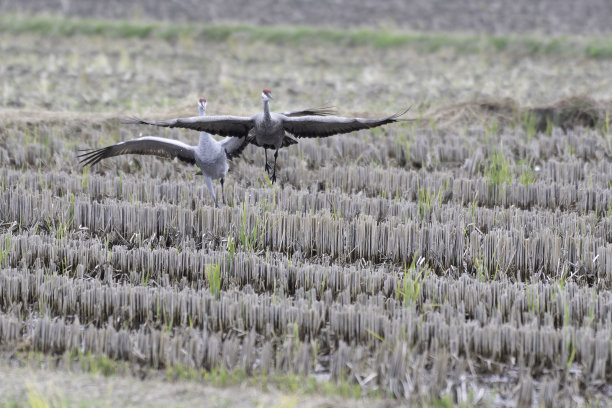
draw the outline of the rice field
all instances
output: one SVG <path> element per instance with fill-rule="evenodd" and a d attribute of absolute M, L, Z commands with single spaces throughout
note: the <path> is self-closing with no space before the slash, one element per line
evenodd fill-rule
<path fill-rule="evenodd" d="M 612 132 L 610 128 L 610 59 L 576 58 L 572 65 L 554 56 L 521 54 L 510 51 L 464 54 L 455 49 L 421 50 L 408 45 L 379 49 L 370 45 L 323 44 L 292 47 L 234 36 L 222 40 L 126 38 L 2 32 L 0 120 L 0 353 L 4 365 L 24 365 L 36 358 L 66 370 L 95 356 L 147 378 L 162 372 L 176 382 L 184 373 L 210 385 L 212 372 L 261 384 L 265 379 L 292 376 L 309 382 L 317 393 L 330 384 L 344 397 L 441 406 L 606 406 L 612 402 Z M 260 111 L 259 91 L 267 85 L 275 94 L 274 111 L 335 103 L 342 115 L 372 116 L 392 113 L 412 103 L 413 122 L 319 140 L 303 140 L 279 153 L 278 183 L 272 184 L 263 171 L 263 150 L 252 146 L 233 162 L 224 187 L 228 203 L 217 210 L 196 168 L 151 157 L 122 155 L 92 168 L 81 168 L 76 157 L 78 149 L 99 147 L 145 134 L 196 142 L 197 132 L 120 125 L 118 120 L 128 114 L 154 116 L 195 115 L 197 97 L 208 97 L 210 113 L 252 114 Z M 579 121 L 586 108 L 560 121 L 552 102 L 580 94 L 599 107 L 592 121 Z M 538 117 L 530 107 L 551 104 L 551 114 Z M 496 101 L 496 109 L 488 109 L 482 98 Z"/>

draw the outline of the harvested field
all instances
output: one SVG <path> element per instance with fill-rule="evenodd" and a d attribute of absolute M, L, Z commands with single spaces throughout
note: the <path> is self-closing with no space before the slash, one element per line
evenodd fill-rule
<path fill-rule="evenodd" d="M 222 375 L 255 385 L 290 377 L 309 385 L 305 391 L 440 406 L 605 406 L 612 401 L 612 213 L 611 59 L 574 56 L 571 64 L 556 54 L 527 54 L 512 49 L 465 54 L 454 47 L 425 50 L 409 44 L 392 47 L 326 42 L 310 48 L 296 40 L 293 47 L 237 35 L 222 38 L 110 38 L 94 33 L 44 36 L 36 29 L 0 32 L 2 91 L 0 108 L 0 354 L 6 367 L 56 366 L 63 370 L 91 371 L 91 356 L 102 359 L 102 372 L 186 381 L 185 377 L 213 384 Z M 261 109 L 258 95 L 263 86 L 273 88 L 275 111 L 334 103 L 343 115 L 373 116 L 394 113 L 412 103 L 413 122 L 319 140 L 303 140 L 279 153 L 279 183 L 272 185 L 263 172 L 263 151 L 252 146 L 232 164 L 225 186 L 228 205 L 216 209 L 195 168 L 151 157 L 127 156 L 113 158 L 92 169 L 81 169 L 75 156 L 80 148 L 100 147 L 144 133 L 195 142 L 196 132 L 120 125 L 118 119 L 128 114 L 164 117 L 195 114 L 197 97 L 207 96 L 210 113 L 253 114 Z"/>

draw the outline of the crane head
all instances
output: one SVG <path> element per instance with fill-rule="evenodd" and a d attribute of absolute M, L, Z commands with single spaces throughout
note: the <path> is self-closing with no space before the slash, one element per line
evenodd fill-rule
<path fill-rule="evenodd" d="M 205 115 L 206 111 L 206 106 L 207 102 L 206 98 L 200 98 L 198 104 L 198 108 L 200 116 L 201 116 Z"/>
<path fill-rule="evenodd" d="M 266 101 L 270 99 L 273 99 L 270 90 L 266 88 L 262 92 L 262 100 Z"/>

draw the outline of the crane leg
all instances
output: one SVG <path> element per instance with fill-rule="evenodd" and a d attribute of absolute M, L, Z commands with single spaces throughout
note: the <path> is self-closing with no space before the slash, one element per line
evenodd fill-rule
<path fill-rule="evenodd" d="M 224 192 L 224 178 L 221 178 L 220 180 L 222 196 L 222 202 L 225 206 L 226 202 Z"/>
<path fill-rule="evenodd" d="M 268 162 L 267 157 L 267 148 L 264 148 L 265 160 L 265 170 L 269 175 L 270 173 L 271 167 Z"/>
<path fill-rule="evenodd" d="M 212 182 L 212 179 L 209 177 L 205 176 L 205 178 L 206 184 L 212 197 L 216 208 L 218 208 L 218 205 Z"/>
<path fill-rule="evenodd" d="M 274 166 L 271 180 L 273 184 L 276 180 L 276 165 L 278 153 L 279 149 L 278 148 L 275 150 L 274 159 Z"/>

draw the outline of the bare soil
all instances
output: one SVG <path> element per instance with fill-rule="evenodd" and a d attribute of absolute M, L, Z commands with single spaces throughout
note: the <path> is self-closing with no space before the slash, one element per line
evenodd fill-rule
<path fill-rule="evenodd" d="M 173 382 L 151 377 L 141 380 L 132 376 L 107 376 L 74 372 L 49 368 L 33 368 L 9 366 L 3 363 L 0 367 L 2 378 L 0 382 L 0 406 L 5 407 L 18 406 L 87 407 L 203 407 L 234 407 L 238 408 L 257 407 L 293 407 L 297 408 L 334 407 L 379 408 L 402 406 L 402 402 L 387 400 L 347 400 L 340 397 L 321 396 L 310 394 L 284 393 L 273 388 L 264 392 L 259 388 L 246 384 L 223 387 L 217 387 L 193 381 L 185 381 Z"/>

